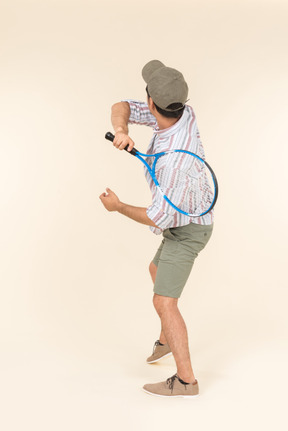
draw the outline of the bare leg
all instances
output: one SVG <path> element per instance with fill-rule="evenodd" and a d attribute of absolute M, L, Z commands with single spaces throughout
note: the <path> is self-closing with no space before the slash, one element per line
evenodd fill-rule
<path fill-rule="evenodd" d="M 155 283 L 155 282 L 157 271 L 157 267 L 152 261 L 149 266 L 149 270 L 153 283 L 154 285 Z"/>
<path fill-rule="evenodd" d="M 186 326 L 182 316 L 181 315 L 177 305 L 178 299 L 154 294 L 153 300 L 154 306 L 161 320 L 161 324 L 167 341 L 170 347 L 177 365 L 177 373 L 179 377 L 187 383 L 191 383 L 195 381 L 195 377 L 192 369 L 188 344 L 188 336 Z"/>
<path fill-rule="evenodd" d="M 153 282 L 154 285 L 155 283 L 155 282 L 157 271 L 157 266 L 152 262 L 151 262 L 149 267 L 149 271 Z M 161 344 L 167 344 L 167 340 L 164 333 L 162 325 L 161 326 L 161 332 L 159 338 L 159 340 Z"/>

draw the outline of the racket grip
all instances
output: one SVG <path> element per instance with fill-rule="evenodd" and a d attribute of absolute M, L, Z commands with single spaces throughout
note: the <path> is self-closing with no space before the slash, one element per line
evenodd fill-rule
<path fill-rule="evenodd" d="M 105 139 L 110 140 L 112 143 L 115 137 L 111 132 L 107 132 L 105 135 Z"/>
<path fill-rule="evenodd" d="M 111 132 L 107 132 L 105 135 L 105 139 L 109 140 L 109 141 L 113 142 L 115 137 Z M 129 145 L 128 145 L 123 149 L 126 151 L 131 154 L 135 156 L 137 153 L 138 152 L 135 147 L 130 151 L 128 151 L 128 149 Z"/>

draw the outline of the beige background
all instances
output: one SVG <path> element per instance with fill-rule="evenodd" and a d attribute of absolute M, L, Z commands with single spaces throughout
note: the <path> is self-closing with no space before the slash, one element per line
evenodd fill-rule
<path fill-rule="evenodd" d="M 127 1 L 10 0 L 1 2 L 0 25 L 1 46 L 0 129 L 1 304 L 0 385 L 1 407 L 0 424 L 3 431 L 145 430 L 171 429 L 224 430 L 287 429 L 287 219 L 287 37 L 288 5 L 283 1 Z M 145 227 L 103 209 L 98 197 L 108 185 L 126 202 L 140 206 L 149 205 L 150 197 L 140 164 L 112 147 L 103 137 L 110 128 L 110 105 L 126 97 L 142 99 L 146 96 L 140 68 L 154 57 L 182 71 L 190 87 L 190 104 L 194 107 L 207 158 L 216 170 L 220 185 L 214 237 L 197 261 L 180 303 L 189 331 L 194 371 L 201 385 L 202 395 L 193 401 L 164 399 L 149 396 L 141 391 L 142 384 L 164 380 L 175 372 L 173 360 L 168 358 L 162 365 L 149 366 L 144 363 L 159 332 L 159 322 L 151 304 L 152 287 L 147 268 L 160 240 Z M 143 151 L 152 133 L 144 128 L 131 127 L 131 135 Z"/>

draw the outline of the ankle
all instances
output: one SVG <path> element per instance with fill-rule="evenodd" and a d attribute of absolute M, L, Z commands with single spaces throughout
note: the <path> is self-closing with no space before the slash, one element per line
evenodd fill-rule
<path fill-rule="evenodd" d="M 177 375 L 181 383 L 188 384 L 196 384 L 197 382 L 197 381 L 194 376 L 190 376 L 180 375 L 177 373 Z"/>

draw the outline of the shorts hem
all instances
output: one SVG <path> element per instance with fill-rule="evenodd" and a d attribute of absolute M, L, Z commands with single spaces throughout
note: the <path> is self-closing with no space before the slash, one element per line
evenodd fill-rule
<path fill-rule="evenodd" d="M 153 292 L 158 295 L 160 296 L 171 297 L 169 298 L 179 299 L 182 293 L 181 291 L 180 293 L 177 297 L 175 293 L 174 295 L 168 292 L 167 293 L 163 292 L 155 291 L 157 290 L 153 289 Z"/>

